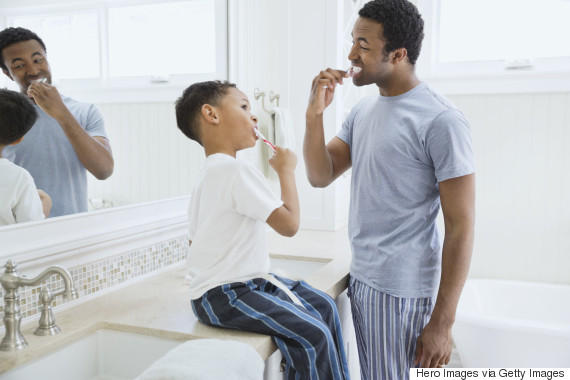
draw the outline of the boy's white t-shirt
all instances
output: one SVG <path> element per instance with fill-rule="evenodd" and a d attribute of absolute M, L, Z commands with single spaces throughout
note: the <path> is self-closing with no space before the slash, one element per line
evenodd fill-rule
<path fill-rule="evenodd" d="M 5 158 L 0 158 L 0 225 L 6 225 L 23 222 L 44 219 L 43 208 L 38 192 L 33 179 L 29 173 L 24 169 L 14 164 Z"/>
<path fill-rule="evenodd" d="M 208 290 L 226 283 L 245 281 L 255 278 L 267 276 L 270 267 L 266 234 L 266 220 L 274 210 L 284 204 L 271 190 L 267 181 L 252 163 L 223 154 L 214 154 L 207 157 L 191 196 L 189 207 L 189 240 L 192 242 L 187 259 L 187 268 L 190 279 L 190 299 L 198 299 Z"/>

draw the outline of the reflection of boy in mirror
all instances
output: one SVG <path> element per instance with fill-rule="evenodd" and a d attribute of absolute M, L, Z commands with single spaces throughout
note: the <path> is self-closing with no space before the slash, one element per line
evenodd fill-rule
<path fill-rule="evenodd" d="M 0 88 L 0 213 L 0 225 L 5 225 L 43 219 L 49 216 L 51 205 L 51 198 L 41 190 L 37 190 L 31 175 L 24 169 L 12 163 L 2 156 L 3 149 L 9 145 L 15 145 L 22 141 L 24 135 L 30 130 L 37 118 L 37 113 L 33 105 L 27 97 L 16 92 Z"/>
<path fill-rule="evenodd" d="M 21 144 L 7 147 L 4 156 L 29 171 L 38 186 L 51 195 L 53 199 L 53 208 L 50 216 L 57 216 L 87 211 L 87 170 L 99 179 L 106 179 L 113 173 L 114 164 L 110 144 L 106 136 L 103 118 L 94 105 L 80 102 L 60 94 L 52 82 L 50 67 L 47 60 L 45 44 L 36 34 L 26 29 L 10 27 L 0 31 L 0 66 L 5 74 L 18 85 L 22 94 L 26 95 L 34 102 L 38 115 L 38 119 Z"/>
<path fill-rule="evenodd" d="M 282 236 L 293 236 L 298 231 L 300 214 L 295 178 L 296 155 L 289 149 L 278 147 L 269 163 L 277 173 L 281 189 L 281 200 L 273 194 L 267 181 L 252 163 L 235 157 L 238 151 L 253 147 L 256 143 L 257 118 L 252 114 L 247 96 L 229 82 L 211 81 L 194 84 L 186 89 L 176 103 L 176 115 L 178 127 L 188 137 L 204 147 L 206 160 L 192 194 L 189 209 L 189 229 L 190 249 L 187 260 L 187 266 L 190 277 L 190 297 L 193 310 L 198 319 L 204 324 L 270 335 L 286 359 L 287 378 L 340 380 L 349 379 L 338 312 L 332 298 L 304 282 L 271 275 L 266 235 L 266 223 Z"/>

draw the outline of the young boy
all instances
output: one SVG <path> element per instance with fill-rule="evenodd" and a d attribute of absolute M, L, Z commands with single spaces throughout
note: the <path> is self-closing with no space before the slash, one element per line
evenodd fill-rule
<path fill-rule="evenodd" d="M 273 194 L 266 180 L 250 161 L 236 159 L 236 151 L 255 146 L 257 118 L 251 114 L 248 97 L 230 82 L 210 81 L 190 85 L 176 102 L 176 114 L 178 127 L 184 134 L 204 147 L 206 159 L 191 197 L 189 209 L 189 229 L 190 249 L 187 262 L 193 311 L 201 322 L 208 325 L 236 329 L 270 335 L 286 359 L 286 371 L 288 379 L 349 379 L 339 317 L 334 302 L 329 296 L 301 281 L 294 281 L 269 274 L 269 260 L 265 227 L 265 222 L 283 236 L 293 236 L 299 229 L 300 212 L 294 172 L 297 159 L 292 151 L 278 147 L 270 162 L 280 181 L 281 201 Z"/>
<path fill-rule="evenodd" d="M 43 191 L 37 190 L 31 175 L 24 169 L 2 157 L 2 151 L 6 146 L 18 144 L 26 133 L 31 129 L 37 118 L 37 113 L 32 103 L 23 94 L 0 88 L 0 215 L 0 226 L 22 222 L 43 219 L 49 216 L 51 205 L 51 198 Z"/>

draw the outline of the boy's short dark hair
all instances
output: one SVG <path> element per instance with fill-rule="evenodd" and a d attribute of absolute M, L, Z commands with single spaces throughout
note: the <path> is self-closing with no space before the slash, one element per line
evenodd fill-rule
<path fill-rule="evenodd" d="M 359 16 L 367 18 L 379 23 L 383 25 L 383 36 L 386 41 L 385 49 L 387 54 L 402 47 L 407 50 L 408 59 L 411 65 L 415 65 L 420 53 L 424 32 L 423 30 L 424 24 L 423 20 L 416 6 L 407 0 L 374 0 L 365 4 L 359 12 Z"/>
<path fill-rule="evenodd" d="M 24 95 L 18 92 L 5 89 L 0 89 L 0 145 L 5 146 L 15 142 L 26 134 L 33 126 L 38 116 L 38 114 L 32 102 Z"/>
<path fill-rule="evenodd" d="M 177 100 L 175 104 L 176 117 L 178 127 L 186 136 L 202 145 L 200 133 L 200 126 L 199 117 L 203 104 L 209 104 L 213 106 L 218 106 L 223 97 L 227 92 L 228 88 L 238 88 L 232 82 L 215 80 L 195 83 L 185 89 L 183 93 Z"/>
<path fill-rule="evenodd" d="M 0 67 L 4 70 L 9 70 L 4 63 L 3 54 L 4 48 L 15 43 L 24 41 L 33 40 L 37 40 L 42 47 L 45 53 L 47 52 L 46 47 L 44 43 L 38 35 L 31 31 L 27 29 L 19 27 L 10 27 L 5 29 L 0 32 Z"/>

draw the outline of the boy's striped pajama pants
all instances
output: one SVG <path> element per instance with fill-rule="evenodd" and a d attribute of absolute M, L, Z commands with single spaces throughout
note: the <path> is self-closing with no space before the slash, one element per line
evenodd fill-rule
<path fill-rule="evenodd" d="M 244 282 L 225 284 L 207 291 L 203 296 L 192 301 L 193 311 L 201 322 L 208 325 L 259 333 L 271 336 L 286 360 L 286 369 L 287 379 L 314 380 L 340 380 L 349 379 L 348 369 L 342 336 L 339 316 L 333 299 L 326 294 L 312 287 L 303 281 L 296 281 L 274 276 L 297 296 L 305 307 L 295 305 L 283 291 L 265 279 L 258 278 Z"/>

